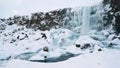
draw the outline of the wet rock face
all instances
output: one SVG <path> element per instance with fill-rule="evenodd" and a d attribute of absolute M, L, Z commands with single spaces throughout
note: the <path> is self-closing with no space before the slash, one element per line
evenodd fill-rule
<path fill-rule="evenodd" d="M 111 0 L 110 3 L 111 4 L 110 7 L 113 8 L 109 11 L 112 12 L 113 12 L 113 16 L 115 19 L 115 21 L 114 26 L 117 33 L 120 33 L 120 22 L 119 24 L 120 20 L 120 0 Z"/>
<path fill-rule="evenodd" d="M 115 20 L 115 25 L 114 23 L 115 29 L 117 32 L 118 33 L 120 33 L 120 0 L 111 0 L 111 4 L 112 10 L 114 14 Z"/>
<path fill-rule="evenodd" d="M 120 33 L 120 22 L 119 24 L 120 20 L 120 0 L 104 0 L 104 4 L 107 5 L 105 4 L 110 4 L 109 8 L 112 8 L 109 10 L 107 10 L 106 15 L 107 13 L 107 18 L 106 18 L 108 23 L 112 23 L 117 34 Z M 113 22 L 113 20 L 114 20 L 114 21 Z"/>

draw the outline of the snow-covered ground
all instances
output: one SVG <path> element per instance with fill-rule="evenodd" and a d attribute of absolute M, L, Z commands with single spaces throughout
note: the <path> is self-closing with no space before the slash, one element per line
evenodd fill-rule
<path fill-rule="evenodd" d="M 120 51 L 115 49 L 105 49 L 105 50 L 100 52 L 87 54 L 77 56 L 77 57 L 70 58 L 70 59 L 65 61 L 54 63 L 46 63 L 36 62 L 32 62 L 23 60 L 13 59 L 15 60 L 10 60 L 10 62 L 8 62 L 7 66 L 4 66 L 0 67 L 1 68 L 119 68 L 120 66 L 120 60 L 119 62 L 120 58 Z"/>
<path fill-rule="evenodd" d="M 0 43 L 0 67 L 5 68 L 17 68 L 15 67 L 25 68 L 28 66 L 31 68 L 38 67 L 42 67 L 46 68 L 50 67 L 51 68 L 55 68 L 59 66 L 61 68 L 61 67 L 66 68 L 66 67 L 73 68 L 73 67 L 78 68 L 80 67 L 85 68 L 89 68 L 87 67 L 94 68 L 119 68 L 119 64 L 120 62 L 118 61 L 120 56 L 120 36 L 115 35 L 113 31 L 111 30 L 103 30 L 99 32 L 92 30 L 86 35 L 82 35 L 75 33 L 72 31 L 64 28 L 52 29 L 49 31 L 38 31 L 40 30 L 35 31 L 31 29 L 28 29 L 23 26 L 17 26 L 16 24 L 9 26 L 6 23 L 5 30 L 0 30 L 1 31 L 0 38 L 1 42 Z"/>

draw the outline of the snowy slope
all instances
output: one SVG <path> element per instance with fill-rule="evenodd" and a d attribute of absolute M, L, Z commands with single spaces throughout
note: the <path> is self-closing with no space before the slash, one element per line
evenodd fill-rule
<path fill-rule="evenodd" d="M 9 26 L 8 27 L 7 25 L 5 30 L 1 30 L 1 36 L 0 41 L 1 39 L 0 45 L 1 43 L 0 53 L 1 57 L 0 58 L 1 65 L 2 65 L 8 61 L 14 59 L 19 59 L 31 61 L 36 62 L 57 62 L 66 60 L 72 57 L 74 57 L 83 54 L 95 53 L 101 51 L 105 48 L 111 48 L 120 49 L 120 44 L 119 39 L 120 37 L 116 35 L 110 30 L 103 30 L 100 32 L 94 31 L 94 30 L 89 33 L 90 34 L 85 35 L 81 35 L 77 34 L 70 30 L 63 28 L 56 29 L 52 29 L 49 31 L 38 31 L 40 30 L 35 31 L 31 29 L 28 29 L 23 26 L 17 26 L 16 24 Z"/>
<path fill-rule="evenodd" d="M 120 60 L 119 62 L 120 58 L 120 53 L 119 55 L 120 51 L 118 50 L 111 49 L 107 49 L 103 51 L 98 53 L 94 53 L 88 54 L 80 55 L 76 57 L 71 58 L 68 60 L 60 62 L 54 63 L 46 63 L 36 62 L 32 62 L 21 60 L 12 60 L 6 65 L 8 66 L 3 66 L 0 68 L 119 68 L 120 66 Z"/>

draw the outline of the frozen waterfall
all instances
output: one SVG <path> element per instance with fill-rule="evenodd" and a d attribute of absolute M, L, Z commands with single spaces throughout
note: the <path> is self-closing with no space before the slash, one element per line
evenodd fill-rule
<path fill-rule="evenodd" d="M 82 22 L 81 30 L 81 34 L 87 34 L 87 33 L 90 29 L 90 19 L 91 7 L 85 6 L 83 9 Z"/>
<path fill-rule="evenodd" d="M 103 21 L 102 17 L 103 11 L 103 5 L 101 2 L 100 4 L 89 6 L 84 6 L 78 7 L 74 9 L 72 9 L 72 11 L 68 14 L 70 15 L 71 14 L 70 18 L 73 18 L 70 20 L 69 21 L 65 26 L 70 26 L 68 27 L 67 28 L 75 32 L 82 34 L 87 34 L 89 31 L 94 30 L 98 30 L 96 31 L 101 30 L 102 30 L 103 26 Z M 73 12 L 74 15 L 72 15 Z M 68 18 L 67 16 L 66 18 Z"/>

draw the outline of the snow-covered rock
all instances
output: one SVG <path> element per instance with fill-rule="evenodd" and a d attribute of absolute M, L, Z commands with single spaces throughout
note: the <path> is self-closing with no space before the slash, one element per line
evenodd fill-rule
<path fill-rule="evenodd" d="M 114 34 L 112 34 L 108 36 L 108 40 L 113 40 L 114 39 L 116 35 Z"/>
<path fill-rule="evenodd" d="M 107 37 L 108 37 L 110 33 L 106 30 L 103 30 L 101 31 L 102 35 L 103 35 Z"/>
<path fill-rule="evenodd" d="M 90 53 L 95 52 L 93 51 L 97 49 L 100 48 L 101 44 L 99 41 L 95 40 L 89 36 L 80 36 L 76 42 L 75 43 L 76 48 L 79 48 L 80 49 L 80 53 Z"/>
<path fill-rule="evenodd" d="M 120 39 L 117 38 L 109 42 L 109 47 L 113 48 L 120 49 Z"/>

